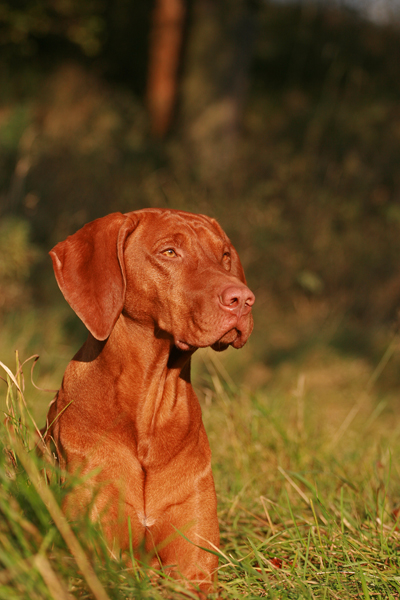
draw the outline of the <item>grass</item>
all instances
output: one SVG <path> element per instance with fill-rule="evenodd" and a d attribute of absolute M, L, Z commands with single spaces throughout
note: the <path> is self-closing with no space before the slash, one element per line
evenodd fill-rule
<path fill-rule="evenodd" d="M 202 353 L 207 369 L 199 384 L 204 419 L 213 452 L 213 467 L 219 503 L 221 546 L 219 581 L 222 598 L 264 598 L 289 599 L 400 598 L 400 478 L 397 458 L 400 447 L 400 422 L 396 417 L 396 398 L 380 396 L 372 385 L 383 369 L 387 356 L 370 372 L 365 384 L 349 390 L 333 386 L 329 393 L 317 397 L 317 389 L 308 384 L 307 369 L 296 380 L 286 372 L 293 386 L 292 392 L 277 384 L 264 391 L 250 392 L 236 388 L 216 354 L 209 352 Z M 24 381 L 18 362 L 16 375 L 6 369 L 4 391 L 8 426 L 2 426 L 2 447 L 0 471 L 0 599 L 46 599 L 65 600 L 73 598 L 118 599 L 191 597 L 177 582 L 169 581 L 161 571 L 159 580 L 151 582 L 146 566 L 135 560 L 132 567 L 122 556 L 112 558 L 100 531 L 84 515 L 80 522 L 67 524 L 58 508 L 72 480 L 61 489 L 54 480 L 48 485 L 39 473 L 44 465 L 32 449 L 32 421 L 30 415 L 28 375 L 24 394 Z"/>
<path fill-rule="evenodd" d="M 398 598 L 400 585 L 398 511 L 400 505 L 398 392 L 399 382 L 399 339 L 386 343 L 398 306 L 399 200 L 400 115 L 396 96 L 400 49 L 398 31 L 336 13 L 264 3 L 254 50 L 254 61 L 236 160 L 222 178 L 199 179 L 197 157 L 189 149 L 179 126 L 161 146 L 149 142 L 143 104 L 126 88 L 107 83 L 86 66 L 61 64 L 50 74 L 40 62 L 16 70 L 3 61 L 1 128 L 0 191 L 7 207 L 0 232 L 1 360 L 10 367 L 15 347 L 26 357 L 41 349 L 40 373 L 33 378 L 42 388 L 56 388 L 72 352 L 68 344 L 81 336 L 68 308 L 54 308 L 56 288 L 47 253 L 51 246 L 91 219 L 114 210 L 132 210 L 146 206 L 175 207 L 217 216 L 238 247 L 251 287 L 257 295 L 257 324 L 250 345 L 229 360 L 230 369 L 249 389 L 235 387 L 214 354 L 203 353 L 206 370 L 198 363 L 196 378 L 212 450 L 221 528 L 220 594 L 227 598 Z M 57 508 L 69 486 L 46 485 L 36 474 L 44 466 L 32 450 L 30 416 L 42 425 L 51 396 L 30 385 L 30 362 L 15 379 L 5 371 L 0 403 L 14 428 L 0 427 L 5 452 L 0 453 L 0 599 L 94 598 L 92 569 L 108 598 L 181 597 L 180 587 L 163 576 L 153 585 L 143 564 L 129 567 L 122 558 L 112 559 L 100 532 L 84 516 L 67 534 Z M 18 390 L 25 385 L 26 407 Z M 90 559 L 89 572 L 79 549 Z"/>

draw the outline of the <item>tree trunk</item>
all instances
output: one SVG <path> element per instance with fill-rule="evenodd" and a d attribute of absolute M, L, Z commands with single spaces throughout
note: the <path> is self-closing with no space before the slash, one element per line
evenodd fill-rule
<path fill-rule="evenodd" d="M 184 0 L 156 0 L 153 12 L 151 29 L 149 63 L 147 90 L 147 100 L 152 134 L 158 138 L 164 137 L 170 126 L 176 101 L 178 72 L 185 20 L 185 5 Z"/>

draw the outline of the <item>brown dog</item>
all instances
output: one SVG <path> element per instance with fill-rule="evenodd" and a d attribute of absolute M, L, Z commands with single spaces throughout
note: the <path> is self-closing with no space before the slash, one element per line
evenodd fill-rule
<path fill-rule="evenodd" d="M 72 515 L 91 503 L 91 517 L 100 519 L 109 541 L 123 549 L 129 547 L 129 528 L 136 547 L 143 544 L 155 567 L 166 566 L 175 577 L 183 576 L 207 591 L 211 586 L 218 561 L 217 556 L 198 547 L 215 548 L 219 545 L 216 498 L 210 460 L 210 450 L 202 420 L 200 406 L 190 382 L 190 358 L 197 348 L 210 346 L 217 350 L 243 347 L 251 332 L 253 324 L 251 313 L 255 295 L 246 287 L 243 270 L 236 251 L 216 221 L 208 217 L 174 210 L 146 209 L 125 214 L 115 213 L 91 222 L 51 251 L 56 278 L 63 295 L 90 332 L 86 342 L 67 367 L 61 388 L 51 406 L 47 419 L 46 440 L 55 444 L 60 466 L 70 472 L 93 475 L 68 498 L 66 510 Z"/>

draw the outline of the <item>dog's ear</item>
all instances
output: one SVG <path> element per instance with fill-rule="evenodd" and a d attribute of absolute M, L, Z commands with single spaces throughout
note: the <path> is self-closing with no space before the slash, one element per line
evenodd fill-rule
<path fill-rule="evenodd" d="M 55 246 L 50 252 L 57 282 L 66 300 L 94 337 L 99 340 L 105 340 L 110 334 L 123 308 L 125 298 L 126 280 L 123 251 L 128 235 L 136 228 L 138 221 L 120 213 L 114 213 L 89 223 L 77 232 Z"/>

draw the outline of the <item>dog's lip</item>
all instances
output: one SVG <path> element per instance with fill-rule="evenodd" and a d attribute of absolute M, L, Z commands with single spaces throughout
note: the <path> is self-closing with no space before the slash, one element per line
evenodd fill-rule
<path fill-rule="evenodd" d="M 186 342 L 182 340 L 176 340 L 175 343 L 176 347 L 184 351 L 192 351 L 196 349 L 198 347 L 189 344 Z"/>
<path fill-rule="evenodd" d="M 216 351 L 222 351 L 228 348 L 229 346 L 234 344 L 241 336 L 241 332 L 235 328 L 234 328 L 225 333 L 224 335 L 211 345 L 211 348 Z"/>
<path fill-rule="evenodd" d="M 220 338 L 214 343 L 217 344 L 228 345 L 232 343 L 241 335 L 237 328 L 233 328 L 228 331 Z"/>
<path fill-rule="evenodd" d="M 204 344 L 198 344 L 194 345 L 181 339 L 175 339 L 175 346 L 183 351 L 193 351 L 199 348 L 206 347 L 213 347 L 225 348 L 234 343 L 242 337 L 241 331 L 235 327 L 232 328 L 225 332 L 221 337 L 214 341 L 210 343 Z"/>

